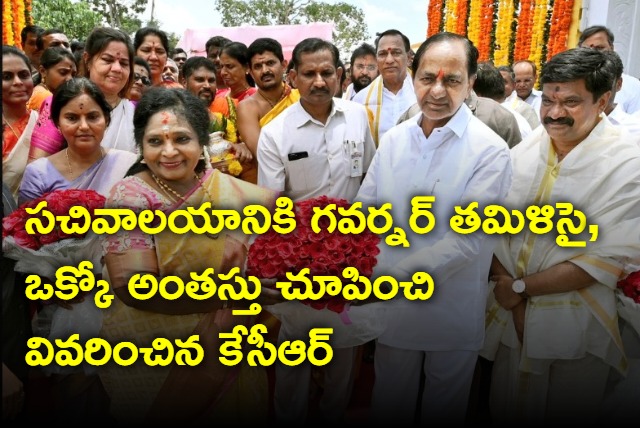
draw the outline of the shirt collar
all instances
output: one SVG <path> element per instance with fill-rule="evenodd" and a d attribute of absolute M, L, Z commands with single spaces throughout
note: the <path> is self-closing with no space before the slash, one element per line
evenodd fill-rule
<path fill-rule="evenodd" d="M 294 109 L 290 118 L 292 124 L 298 128 L 302 127 L 310 121 L 323 126 L 326 126 L 326 124 L 322 124 L 311 116 L 302 106 L 301 102 L 299 101 L 289 108 L 294 108 Z M 336 102 L 335 97 L 332 101 L 332 106 L 331 111 L 327 120 L 327 124 L 331 121 L 332 117 L 338 113 L 338 112 L 343 114 L 344 110 L 343 106 Z"/>
<path fill-rule="evenodd" d="M 473 116 L 471 111 L 465 103 L 463 103 L 458 110 L 443 127 L 433 129 L 447 129 L 451 131 L 460 139 L 466 130 L 468 124 Z M 421 124 L 423 117 L 422 112 L 413 118 L 412 120 L 415 124 L 421 135 L 425 136 L 422 131 Z"/>

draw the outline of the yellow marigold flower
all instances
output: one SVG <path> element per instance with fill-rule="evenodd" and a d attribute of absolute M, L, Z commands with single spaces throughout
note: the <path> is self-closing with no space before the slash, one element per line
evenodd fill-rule
<path fill-rule="evenodd" d="M 234 176 L 238 176 L 242 171 L 243 169 L 241 165 L 237 160 L 234 160 L 229 163 L 228 170 L 230 174 Z"/>

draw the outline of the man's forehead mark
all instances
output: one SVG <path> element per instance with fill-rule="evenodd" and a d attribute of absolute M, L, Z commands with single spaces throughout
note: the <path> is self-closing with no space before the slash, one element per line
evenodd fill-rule
<path fill-rule="evenodd" d="M 559 92 L 560 91 L 560 87 L 559 86 L 555 86 L 554 90 L 555 92 Z"/>
<path fill-rule="evenodd" d="M 444 78 L 444 72 L 442 68 L 440 68 L 438 73 L 437 75 L 437 79 L 441 79 Z"/>
<path fill-rule="evenodd" d="M 84 103 L 81 102 L 79 105 L 80 110 L 83 110 L 84 106 Z"/>

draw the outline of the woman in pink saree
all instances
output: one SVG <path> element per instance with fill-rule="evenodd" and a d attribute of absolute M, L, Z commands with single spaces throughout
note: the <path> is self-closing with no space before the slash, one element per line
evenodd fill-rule
<path fill-rule="evenodd" d="M 250 327 L 254 317 L 232 315 L 232 310 L 216 297 L 198 302 L 185 296 L 169 301 L 157 296 L 144 301 L 133 299 L 127 286 L 129 279 L 136 273 L 150 273 L 159 278 L 172 274 L 187 279 L 190 272 L 200 273 L 212 266 L 216 273 L 224 273 L 237 266 L 243 271 L 249 236 L 226 231 L 215 237 L 191 234 L 177 235 L 167 231 L 150 237 L 135 229 L 106 237 L 104 271 L 115 294 L 111 308 L 106 312 L 101 337 L 113 343 L 129 341 L 140 347 L 147 346 L 157 337 L 185 340 L 196 333 L 205 352 L 203 363 L 194 367 L 176 365 L 150 367 L 141 362 L 124 368 L 112 362 L 102 367 L 100 374 L 111 400 L 111 412 L 120 424 L 144 423 L 209 424 L 228 422 L 240 425 L 266 422 L 268 393 L 266 373 L 263 367 L 250 367 L 244 363 L 228 368 L 219 361 L 220 332 L 229 332 L 239 323 Z M 131 209 L 137 212 L 148 209 L 169 212 L 179 208 L 199 207 L 205 202 L 211 202 L 213 206 L 241 211 L 247 204 L 274 205 L 276 195 L 271 191 L 239 180 L 207 167 L 203 152 L 208 141 L 209 114 L 200 100 L 186 91 L 152 87 L 140 100 L 134 119 L 136 140 L 142 157 L 124 179 L 115 185 L 107 202 L 109 207 Z M 278 302 L 279 293 L 262 289 L 261 303 Z"/>
<path fill-rule="evenodd" d="M 133 117 L 135 106 L 131 101 L 125 98 L 133 82 L 134 52 L 129 36 L 121 31 L 112 28 L 98 27 L 93 30 L 86 40 L 82 63 L 79 72 L 81 76 L 88 78 L 97 85 L 102 92 L 110 107 L 110 118 L 108 126 L 101 144 L 104 149 L 113 148 L 135 152 L 135 143 L 133 137 Z M 43 102 L 39 113 L 39 117 L 32 136 L 29 155 L 30 161 L 56 153 L 64 149 L 64 138 L 51 119 L 51 104 L 52 96 Z"/>

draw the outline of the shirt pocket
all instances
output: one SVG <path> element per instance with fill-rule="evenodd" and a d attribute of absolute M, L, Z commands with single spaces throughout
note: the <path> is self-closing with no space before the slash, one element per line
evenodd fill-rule
<path fill-rule="evenodd" d="M 305 191 L 317 187 L 319 182 L 321 182 L 323 178 L 322 170 L 328 168 L 327 164 L 327 160 L 325 156 L 315 155 L 310 155 L 309 157 L 291 161 L 285 161 L 286 177 L 287 176 L 285 190 L 297 192 Z"/>

